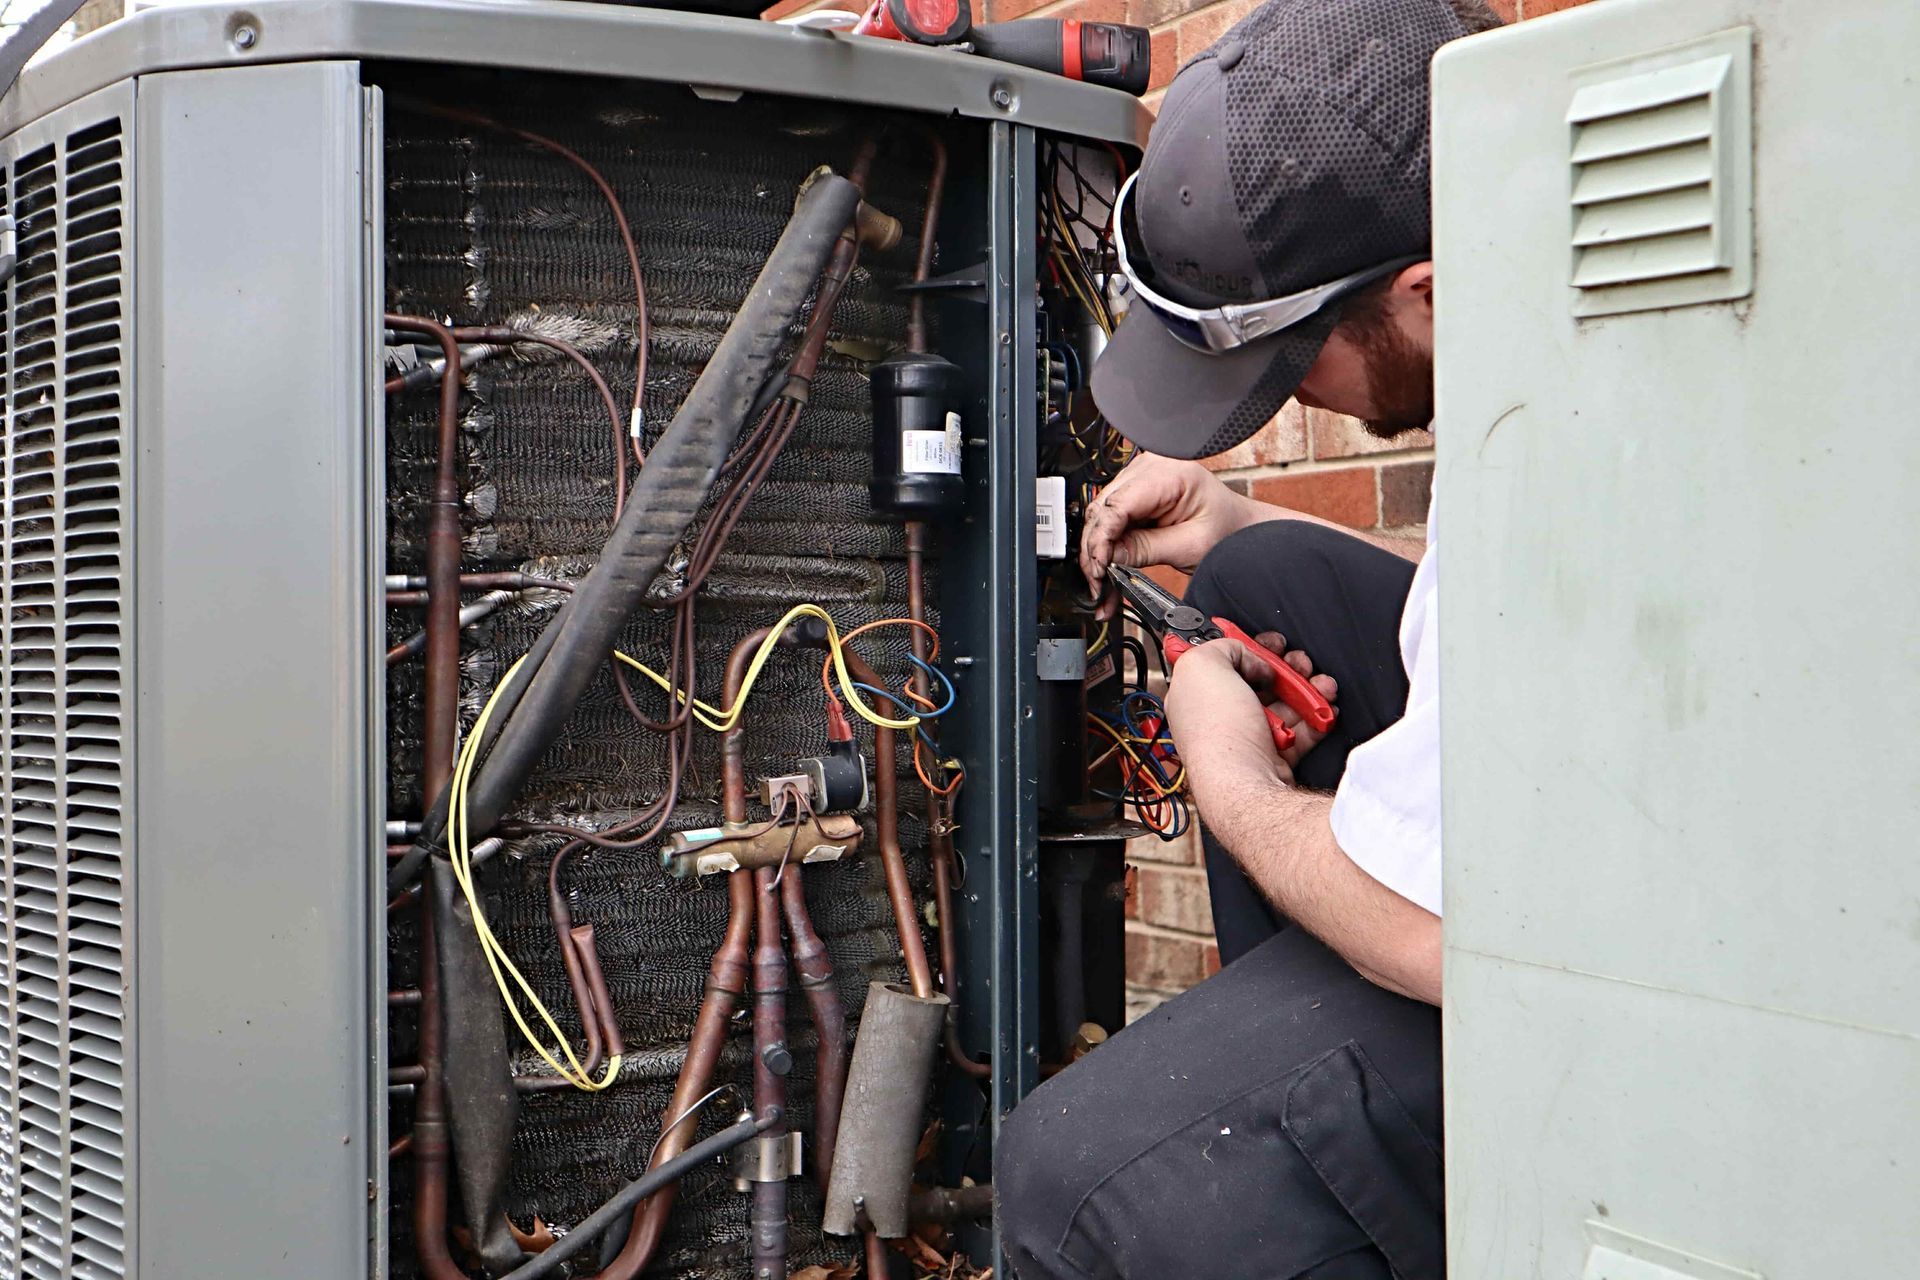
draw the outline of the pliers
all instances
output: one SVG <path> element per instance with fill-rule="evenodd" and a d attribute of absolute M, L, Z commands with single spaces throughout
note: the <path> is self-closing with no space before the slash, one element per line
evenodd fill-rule
<path fill-rule="evenodd" d="M 1296 712 L 1307 725 L 1320 734 L 1332 727 L 1337 713 L 1330 703 L 1279 655 L 1258 644 L 1232 621 L 1219 617 L 1209 618 L 1198 610 L 1179 601 L 1139 571 L 1113 563 L 1107 571 L 1125 599 L 1133 604 L 1158 641 L 1170 667 L 1192 647 L 1212 640 L 1230 638 L 1239 641 L 1247 651 L 1272 671 L 1275 688 L 1282 702 Z M 1285 751 L 1294 746 L 1295 734 L 1275 710 L 1265 709 L 1276 750 Z"/>

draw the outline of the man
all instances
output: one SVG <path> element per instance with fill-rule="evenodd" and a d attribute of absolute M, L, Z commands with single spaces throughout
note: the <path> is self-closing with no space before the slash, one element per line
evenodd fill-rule
<path fill-rule="evenodd" d="M 1274 696 L 1259 665 L 1230 639 L 1204 644 L 1181 658 L 1165 702 L 1202 822 L 1223 972 L 1139 1022 L 1027 1099 L 1005 1126 L 995 1169 L 1004 1237 L 1019 1280 L 1444 1280 L 1439 1019 L 1441 981 L 1439 779 L 1434 524 L 1426 548 L 1351 532 L 1231 492 L 1193 459 L 1230 449 L 1266 424 L 1288 399 L 1354 416 L 1384 437 L 1431 422 L 1434 274 L 1429 241 L 1428 61 L 1443 42 L 1498 23 L 1479 0 L 1271 0 L 1178 73 L 1137 176 L 1117 202 L 1115 236 L 1133 295 L 1130 311 L 1094 371 L 1094 396 L 1109 419 L 1146 452 L 1106 490 L 1087 517 L 1081 563 L 1098 591 L 1109 564 L 1166 565 L 1193 573 L 1187 601 L 1256 635 L 1338 702 L 1339 720 L 1321 739 L 1284 708 L 1297 742 L 1284 756 L 1274 750 L 1262 706 Z"/>

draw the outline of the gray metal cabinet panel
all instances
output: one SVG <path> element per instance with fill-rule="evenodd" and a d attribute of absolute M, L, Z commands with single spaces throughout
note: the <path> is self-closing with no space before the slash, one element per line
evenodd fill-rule
<path fill-rule="evenodd" d="M 1456 952 L 1449 958 L 1448 1141 L 1451 1275 L 1462 1278 L 1581 1277 L 1591 1221 L 1775 1280 L 1906 1280 L 1920 1258 L 1920 1214 L 1915 1214 L 1913 1152 L 1920 1149 L 1920 1057 L 1908 1040 L 1490 957 Z"/>
<path fill-rule="evenodd" d="M 1920 45 L 1920 9 L 1898 0 L 1826 6 L 1613 0 L 1443 50 L 1434 75 L 1438 402 L 1447 951 L 1447 1105 L 1450 1255 L 1456 1276 L 1580 1276 L 1592 1220 L 1776 1280 L 1911 1277 L 1920 1253 L 1920 899 L 1920 697 L 1912 639 L 1920 629 L 1920 437 L 1910 429 L 1920 378 L 1904 291 L 1888 280 L 1888 248 L 1909 241 L 1920 180 L 1920 95 L 1907 52 Z M 1747 300 L 1575 318 L 1570 103 L 1595 68 L 1747 25 L 1753 28 L 1753 290 Z"/>
<path fill-rule="evenodd" d="M 1908 429 L 1920 382 L 1906 299 L 1885 281 L 1887 249 L 1911 233 L 1920 87 L 1892 51 L 1920 46 L 1920 9 L 1904 3 L 1854 4 L 1811 20 L 1801 6 L 1612 2 L 1568 18 L 1509 30 L 1442 55 L 1436 73 L 1438 252 L 1447 287 L 1440 314 L 1440 518 L 1444 544 L 1449 923 L 1458 946 L 1920 1035 L 1920 860 L 1911 856 L 1920 804 L 1920 700 L 1912 638 L 1920 622 L 1920 438 Z M 1752 21 L 1757 23 L 1756 287 L 1750 300 L 1576 322 L 1570 310 L 1566 112 L 1573 69 Z"/>
<path fill-rule="evenodd" d="M 142 1280 L 255 1274 L 362 1275 L 368 1267 L 370 1142 L 371 1048 L 367 886 L 379 789 L 368 760 L 370 617 L 367 313 L 364 97 L 349 63 L 157 74 L 139 81 L 139 582 L 141 845 L 140 917 Z"/>

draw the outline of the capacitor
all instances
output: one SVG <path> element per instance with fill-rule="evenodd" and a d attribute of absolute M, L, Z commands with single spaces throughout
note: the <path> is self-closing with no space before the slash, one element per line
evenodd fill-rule
<path fill-rule="evenodd" d="M 873 408 L 873 478 L 869 489 L 876 514 L 904 519 L 924 519 L 957 513 L 964 500 L 962 461 L 964 434 L 960 405 L 964 380 L 960 368 L 937 354 L 909 352 L 890 357 L 874 365 L 869 373 Z"/>

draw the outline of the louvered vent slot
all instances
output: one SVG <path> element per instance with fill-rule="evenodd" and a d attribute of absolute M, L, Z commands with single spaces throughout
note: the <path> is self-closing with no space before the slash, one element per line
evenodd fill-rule
<path fill-rule="evenodd" d="M 0 673 L 0 716 L 6 736 L 0 745 L 0 825 L 0 866 L 4 866 L 4 881 L 0 883 L 0 1275 L 21 1275 L 21 1184 L 18 1151 L 19 1118 L 18 1055 L 14 1033 L 23 996 L 16 935 L 13 923 L 14 901 L 22 892 L 13 858 L 12 813 L 16 783 L 12 741 L 12 670 L 16 659 L 10 625 L 11 512 L 7 507 L 12 489 L 12 455 L 9 439 L 0 435 L 0 571 Z M 11 400 L 11 323 L 0 321 L 0 423 L 10 423 L 5 410 Z M 0 164 L 0 192 L 11 191 L 11 165 Z"/>
<path fill-rule="evenodd" d="M 5 188 L 17 227 L 19 266 L 6 299 L 4 501 L 0 687 L 5 756 L 0 757 L 0 833 L 4 833 L 6 1034 L 0 1041 L 5 1087 L 0 1141 L 0 1275 L 89 1280 L 125 1276 L 126 788 L 126 425 L 128 289 L 123 122 L 110 118 L 23 154 L 12 164 Z"/>
<path fill-rule="evenodd" d="M 1569 112 L 1572 179 L 1572 280 L 1578 314 L 1601 314 L 1745 296 L 1750 284 L 1750 223 L 1747 78 L 1748 43 L 1744 33 L 1725 33 L 1697 46 L 1661 57 L 1666 64 L 1645 71 L 1633 66 L 1587 73 Z"/>

